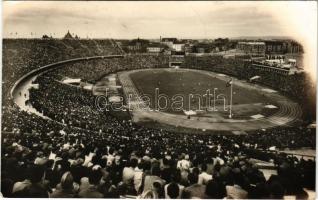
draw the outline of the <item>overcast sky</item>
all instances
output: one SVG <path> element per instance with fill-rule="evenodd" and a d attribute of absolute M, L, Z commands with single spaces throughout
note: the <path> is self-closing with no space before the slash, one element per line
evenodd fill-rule
<path fill-rule="evenodd" d="M 146 2 L 142 1 L 134 2 L 111 2 L 71 1 L 41 2 L 37 1 L 29 2 L 3 2 L 3 33 L 4 37 L 31 37 L 31 31 L 34 38 L 34 32 L 38 38 L 44 34 L 62 37 L 69 30 L 81 37 L 114 38 L 134 38 L 138 37 L 147 38 L 171 37 L 186 38 L 206 38 L 227 37 L 250 36 L 289 36 L 294 37 L 296 33 L 290 29 L 295 25 L 295 19 L 308 23 L 308 18 L 312 17 L 311 13 L 317 12 L 316 4 L 312 2 L 194 2 Z"/>
<path fill-rule="evenodd" d="M 89 37 L 94 38 L 144 38 L 155 39 L 161 37 L 194 38 L 205 38 L 212 39 L 217 37 L 272 36 L 283 36 L 290 37 L 300 42 L 304 46 L 305 52 L 304 57 L 305 69 L 310 71 L 316 81 L 317 61 L 317 2 L 313 1 L 270 1 L 249 1 L 245 2 L 239 1 L 222 2 L 210 1 L 197 2 L 191 1 L 179 2 L 147 2 L 143 1 L 131 2 L 122 2 L 62 1 L 33 1 L 29 2 L 17 1 L 2 1 L 3 11 L 3 28 L 2 32 L 4 37 L 40 37 L 45 34 L 55 37 L 63 37 L 68 30 L 83 38 Z"/>

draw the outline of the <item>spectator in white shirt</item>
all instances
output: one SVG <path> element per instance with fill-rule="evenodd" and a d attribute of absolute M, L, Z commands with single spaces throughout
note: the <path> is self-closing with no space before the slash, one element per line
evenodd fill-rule
<path fill-rule="evenodd" d="M 212 175 L 211 175 L 206 172 L 207 170 L 207 166 L 204 162 L 204 164 L 202 164 L 201 169 L 201 174 L 199 175 L 198 184 L 201 184 L 206 185 L 209 180 L 212 180 Z"/>
<path fill-rule="evenodd" d="M 191 162 L 189 160 L 189 155 L 184 155 L 186 156 L 182 156 L 182 159 L 178 161 L 177 166 L 178 170 L 179 169 L 181 173 L 181 183 L 186 184 L 188 181 L 188 176 L 191 165 Z"/>
<path fill-rule="evenodd" d="M 143 177 L 144 175 L 142 162 L 141 161 L 135 169 L 134 180 L 134 187 L 138 195 L 141 191 L 140 190 L 140 188 L 142 184 Z"/>
<path fill-rule="evenodd" d="M 135 159 L 131 159 L 127 164 L 127 165 L 128 166 L 124 167 L 122 177 L 123 182 L 128 185 L 132 185 L 135 173 L 135 169 L 137 165 L 137 162 L 139 162 Z"/>
<path fill-rule="evenodd" d="M 183 156 L 181 160 L 179 160 L 177 164 L 177 168 L 181 170 L 181 171 L 184 170 L 189 170 L 190 166 L 189 155 L 184 155 L 186 156 Z"/>

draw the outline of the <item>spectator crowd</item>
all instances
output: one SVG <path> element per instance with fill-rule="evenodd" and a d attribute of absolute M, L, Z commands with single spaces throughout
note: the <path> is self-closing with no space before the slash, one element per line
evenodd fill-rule
<path fill-rule="evenodd" d="M 256 83 L 265 85 L 279 91 L 285 95 L 288 96 L 298 102 L 302 108 L 305 120 L 310 121 L 315 120 L 316 112 L 316 83 L 312 81 L 309 73 L 303 73 L 291 75 L 284 75 L 277 72 L 273 70 L 263 70 L 252 65 L 253 62 L 246 59 L 230 58 L 225 59 L 221 56 L 205 56 L 201 57 L 191 56 L 187 56 L 184 63 L 182 67 L 198 69 L 212 71 L 230 75 L 241 79 L 249 81 L 251 77 L 257 76 L 261 78 L 255 80 Z"/>
<path fill-rule="evenodd" d="M 39 89 L 31 89 L 29 103 L 49 119 L 44 119 L 39 116 L 20 110 L 10 97 L 9 90 L 17 79 L 27 72 L 40 66 L 68 58 L 108 53 L 115 54 L 119 51 L 106 41 L 92 40 L 49 40 L 45 42 L 40 40 L 4 40 L 4 89 L 2 110 L 1 193 L 5 197 L 99 198 L 201 198 L 218 199 L 225 198 L 244 199 L 248 198 L 259 199 L 281 199 L 288 194 L 300 199 L 308 198 L 307 189 L 315 190 L 315 160 L 269 151 L 272 147 L 283 149 L 315 148 L 315 131 L 304 126 L 296 127 L 284 127 L 267 130 L 259 130 L 240 135 L 218 133 L 210 134 L 186 134 L 159 129 L 149 128 L 132 123 L 129 119 L 120 119 L 108 112 L 100 112 L 94 104 L 95 99 L 91 92 L 76 86 L 72 86 L 62 83 L 62 77 L 80 78 L 84 81 L 94 83 L 106 74 L 123 70 L 160 67 L 167 66 L 168 57 L 132 55 L 113 59 L 89 60 L 42 74 L 34 81 L 39 85 Z M 240 76 L 244 75 L 243 67 L 233 69 L 227 66 L 243 66 L 239 60 L 224 61 L 220 58 L 215 59 L 208 61 L 195 61 L 205 69 Z M 269 163 L 269 167 L 277 172 L 266 178 L 259 162 Z M 193 66 L 188 62 L 186 57 L 185 66 Z M 215 63 L 216 68 L 210 67 Z"/>

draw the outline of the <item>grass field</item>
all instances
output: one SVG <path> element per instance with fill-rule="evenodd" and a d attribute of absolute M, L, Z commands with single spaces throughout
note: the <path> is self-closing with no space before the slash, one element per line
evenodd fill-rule
<path fill-rule="evenodd" d="M 225 111 L 223 106 L 224 102 L 221 98 L 215 102 L 216 107 L 218 111 L 208 112 L 214 117 L 218 115 L 224 117 L 228 115 L 228 106 L 230 99 L 230 88 L 225 85 L 230 78 L 222 80 L 218 77 L 214 77 L 200 72 L 181 70 L 148 70 L 135 72 L 129 75 L 140 94 L 147 95 L 150 99 L 150 107 L 154 109 L 156 108 L 165 106 L 166 102 L 165 98 L 158 99 L 159 95 L 166 95 L 168 104 L 167 109 L 160 111 L 176 114 L 183 114 L 184 112 L 175 108 L 181 108 L 181 102 L 174 103 L 173 95 L 183 95 L 183 110 L 203 110 L 203 112 L 197 112 L 203 115 L 207 115 L 207 112 L 204 112 L 208 103 L 207 98 L 203 96 L 209 89 L 211 95 L 210 104 L 210 108 L 213 108 L 214 102 L 213 94 L 215 89 L 215 96 L 222 94 L 225 96 L 225 102 L 227 111 Z M 270 99 L 258 92 L 233 84 L 233 110 L 236 118 L 250 118 L 251 115 L 260 114 L 268 115 L 275 110 L 264 109 L 264 105 L 269 104 L 275 104 Z M 196 94 L 200 95 L 203 98 L 199 99 Z M 156 88 L 159 88 L 156 95 Z M 195 95 L 192 98 L 191 94 Z"/>

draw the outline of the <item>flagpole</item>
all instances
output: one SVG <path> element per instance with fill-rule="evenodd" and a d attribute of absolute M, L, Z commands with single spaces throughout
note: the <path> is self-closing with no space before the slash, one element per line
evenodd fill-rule
<path fill-rule="evenodd" d="M 230 97 L 230 113 L 229 118 L 232 118 L 232 99 L 233 91 L 232 93 L 233 87 L 233 78 L 231 82 L 231 85 L 230 94 L 231 92 Z"/>

